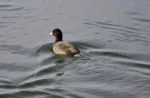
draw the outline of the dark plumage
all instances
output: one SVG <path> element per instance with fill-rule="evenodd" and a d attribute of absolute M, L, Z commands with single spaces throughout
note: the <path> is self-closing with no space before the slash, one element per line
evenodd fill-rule
<path fill-rule="evenodd" d="M 53 51 L 55 54 L 67 56 L 75 56 L 80 53 L 79 49 L 72 44 L 68 42 L 64 42 L 63 40 L 63 36 L 62 31 L 58 28 L 55 29 L 49 34 L 52 35 L 55 37 L 55 43 L 53 45 Z"/>

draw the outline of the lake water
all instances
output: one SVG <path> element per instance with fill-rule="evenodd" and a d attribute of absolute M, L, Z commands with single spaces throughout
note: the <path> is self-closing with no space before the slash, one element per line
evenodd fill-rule
<path fill-rule="evenodd" d="M 150 0 L 0 0 L 0 98 L 150 98 Z M 80 48 L 81 53 L 79 57 L 73 58 L 58 56 L 52 53 L 52 44 L 55 39 L 48 34 L 55 28 L 61 28 L 64 33 L 64 41 L 70 41 Z"/>

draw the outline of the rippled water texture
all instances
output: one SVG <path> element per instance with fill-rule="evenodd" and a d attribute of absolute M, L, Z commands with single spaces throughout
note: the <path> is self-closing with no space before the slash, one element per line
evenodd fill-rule
<path fill-rule="evenodd" d="M 0 98 L 150 98 L 150 0 L 0 0 Z M 64 40 L 70 41 L 80 49 L 81 53 L 79 57 L 72 58 L 68 57 L 58 56 L 52 53 L 52 45 L 54 38 L 48 35 L 51 30 L 57 27 L 62 29 L 64 33 Z"/>

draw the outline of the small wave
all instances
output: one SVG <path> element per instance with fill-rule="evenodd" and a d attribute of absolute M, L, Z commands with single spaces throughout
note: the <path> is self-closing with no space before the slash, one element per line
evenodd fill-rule
<path fill-rule="evenodd" d="M 0 93 L 0 97 L 3 98 L 24 98 L 29 97 L 33 96 L 31 97 L 36 96 L 34 97 L 39 96 L 37 97 L 44 95 L 49 95 L 49 93 L 42 91 L 33 89 L 29 90 L 24 90 L 26 89 L 22 90 L 9 90 L 3 93 Z"/>
<path fill-rule="evenodd" d="M 6 4 L 8 3 L 4 4 L 0 4 L 0 11 L 18 11 L 24 9 L 24 7 L 20 7 L 17 5 L 12 3 Z"/>
<path fill-rule="evenodd" d="M 43 65 L 34 70 L 31 75 L 34 76 L 38 76 L 36 77 L 40 76 L 50 73 L 56 72 L 57 71 L 61 69 L 61 67 L 64 67 L 62 66 L 57 66 L 54 64 L 55 65 L 52 64 L 50 65 L 44 65 L 46 66 Z"/>
<path fill-rule="evenodd" d="M 28 70 L 30 69 L 26 67 L 28 66 L 21 66 L 15 63 L 0 63 L 0 70 L 11 71 L 21 71 L 19 72 Z"/>
<path fill-rule="evenodd" d="M 36 47 L 35 50 L 36 50 L 34 54 L 32 55 L 36 56 L 40 56 L 38 55 L 48 53 L 52 52 L 52 43 L 46 43 L 48 44 L 41 45 Z"/>
<path fill-rule="evenodd" d="M 104 56 L 111 57 L 124 58 L 131 58 L 131 54 L 124 51 L 119 50 L 115 50 L 111 49 L 113 50 L 105 49 L 88 49 L 88 51 L 87 49 L 85 53 L 87 53 L 95 55 Z"/>
<path fill-rule="evenodd" d="M 0 88 L 7 89 L 12 89 L 17 87 L 15 85 L 7 84 L 2 84 L 4 85 L 0 85 Z"/>
<path fill-rule="evenodd" d="M 130 11 L 128 12 L 127 13 L 127 14 L 132 15 L 140 15 L 140 13 L 135 11 Z"/>
<path fill-rule="evenodd" d="M 0 4 L 0 8 L 5 8 L 13 6 L 12 4 Z"/>
<path fill-rule="evenodd" d="M 99 47 L 95 44 L 88 42 L 71 42 L 78 47 L 80 49 L 95 48 Z"/>
<path fill-rule="evenodd" d="M 91 22 L 93 23 L 89 22 L 85 22 L 84 24 L 88 25 L 92 25 L 98 27 L 109 29 L 120 31 L 125 31 L 136 32 L 141 30 L 139 29 L 134 27 L 124 26 L 119 24 L 104 22 Z"/>
<path fill-rule="evenodd" d="M 7 80 L 1 79 L 0 80 L 0 84 L 11 84 L 11 82 Z"/>
<path fill-rule="evenodd" d="M 135 67 L 142 68 L 150 69 L 150 62 L 142 61 L 137 60 L 125 59 L 118 59 L 116 62 L 121 64 Z"/>
<path fill-rule="evenodd" d="M 65 57 L 63 56 L 54 55 L 54 56 L 46 58 L 40 63 L 44 65 L 47 64 L 49 64 L 53 62 L 60 64 L 64 62 L 65 61 Z"/>
<path fill-rule="evenodd" d="M 29 80 L 20 84 L 18 87 L 21 88 L 30 88 L 38 86 L 47 85 L 48 85 L 54 82 L 54 79 L 35 79 L 33 80 Z"/>
<path fill-rule="evenodd" d="M 115 27 L 119 27 L 123 29 L 126 29 L 135 31 L 139 31 L 139 29 L 137 28 L 127 26 L 123 26 L 118 24 L 109 23 L 101 22 L 95 22 L 98 24 L 109 26 Z"/>
<path fill-rule="evenodd" d="M 148 23 L 150 22 L 150 19 L 142 18 L 134 18 L 132 19 L 138 21 Z"/>
<path fill-rule="evenodd" d="M 2 80 L 1 78 L 0 83 L 0 88 L 7 89 L 11 89 L 17 87 L 9 81 L 7 80 Z"/>

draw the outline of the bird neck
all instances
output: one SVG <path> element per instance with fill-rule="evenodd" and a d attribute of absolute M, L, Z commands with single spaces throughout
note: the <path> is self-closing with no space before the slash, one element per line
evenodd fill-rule
<path fill-rule="evenodd" d="M 62 38 L 56 38 L 55 41 L 55 43 L 61 41 L 63 41 Z"/>

